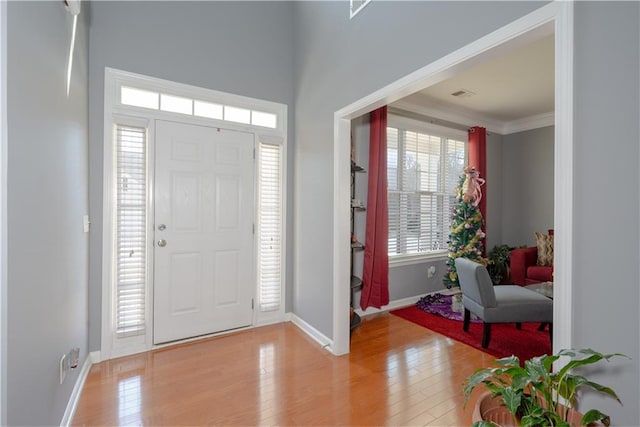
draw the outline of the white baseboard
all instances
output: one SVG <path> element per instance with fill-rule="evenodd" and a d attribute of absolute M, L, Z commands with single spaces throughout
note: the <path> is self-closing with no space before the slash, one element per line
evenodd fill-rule
<path fill-rule="evenodd" d="M 302 319 L 296 315 L 291 312 L 291 322 L 324 348 L 328 349 L 329 351 L 333 353 L 332 349 L 333 341 L 327 337 L 315 328 Z"/>
<path fill-rule="evenodd" d="M 283 314 L 277 316 L 271 317 L 265 320 L 260 321 L 255 323 L 254 327 L 262 327 L 285 322 L 289 322 L 291 318 L 290 313 L 281 313 Z"/>
<path fill-rule="evenodd" d="M 72 421 L 84 384 L 94 360 L 94 353 L 98 353 L 97 357 L 99 358 L 99 352 L 92 352 L 87 356 L 75 383 L 60 425 L 66 427 L 70 425 Z"/>
<path fill-rule="evenodd" d="M 99 351 L 92 351 L 94 352 L 90 352 L 89 356 L 91 360 L 91 363 L 94 364 L 100 363 L 102 361 L 101 356 L 101 352 Z"/>
<path fill-rule="evenodd" d="M 421 298 L 428 295 L 439 293 L 446 295 L 454 294 L 459 292 L 459 289 L 444 289 L 409 297 L 397 300 L 390 301 L 388 305 L 384 306 L 380 309 L 372 307 L 367 308 L 365 312 L 359 308 L 354 311 L 361 317 L 369 316 L 370 315 L 384 312 L 389 311 L 408 306 L 413 305 Z"/>

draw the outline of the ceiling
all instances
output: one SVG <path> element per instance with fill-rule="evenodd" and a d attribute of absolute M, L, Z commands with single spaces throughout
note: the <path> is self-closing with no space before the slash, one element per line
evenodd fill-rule
<path fill-rule="evenodd" d="M 532 128 L 553 124 L 554 98 L 554 36 L 552 35 L 538 40 L 503 56 L 476 66 L 392 104 L 395 107 L 466 125 L 482 125 L 502 133 L 510 133 L 524 127 Z M 450 94 L 462 90 L 473 92 L 470 96 L 455 97 Z"/>

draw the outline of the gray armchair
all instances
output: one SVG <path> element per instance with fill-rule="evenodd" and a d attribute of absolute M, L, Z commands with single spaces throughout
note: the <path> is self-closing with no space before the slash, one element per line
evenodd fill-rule
<path fill-rule="evenodd" d="M 483 327 L 482 347 L 487 348 L 489 343 L 492 323 L 515 323 L 518 328 L 522 322 L 535 322 L 550 323 L 549 332 L 552 339 L 553 300 L 531 290 L 515 285 L 502 285 L 494 286 L 486 268 L 480 264 L 465 258 L 456 258 L 455 263 L 461 290 L 463 295 L 464 315 L 463 331 L 468 331 L 470 319 L 470 313 L 473 313 L 484 322 Z"/>

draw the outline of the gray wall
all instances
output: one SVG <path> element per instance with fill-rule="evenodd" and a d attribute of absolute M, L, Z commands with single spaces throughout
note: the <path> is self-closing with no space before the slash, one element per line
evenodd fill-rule
<path fill-rule="evenodd" d="M 602 380 L 616 389 L 625 403 L 625 407 L 598 398 L 598 404 L 611 413 L 616 424 L 635 425 L 640 417 L 638 410 L 639 347 L 638 238 L 639 189 L 638 128 L 638 3 L 580 2 L 576 4 L 575 29 L 575 146 L 573 246 L 574 309 L 572 334 L 575 346 L 626 352 L 633 359 L 601 374 Z M 508 2 L 371 2 L 353 21 L 348 20 L 346 2 L 301 2 L 295 4 L 296 150 L 296 266 L 294 312 L 328 337 L 332 336 L 332 314 L 333 113 L 348 104 L 512 21 L 539 7 L 542 3 Z M 631 325 L 632 334 L 611 334 L 611 330 L 621 330 L 621 325 Z M 611 209 L 624 203 L 625 209 L 616 212 L 618 219 L 611 225 Z"/>
<path fill-rule="evenodd" d="M 503 195 L 502 184 L 505 178 L 502 161 L 503 155 L 503 136 L 493 132 L 487 132 L 486 149 L 486 165 L 487 169 L 485 178 L 487 183 L 482 189 L 483 195 L 486 199 L 486 207 L 485 230 L 486 233 L 485 246 L 488 253 L 495 245 L 502 244 L 503 238 L 502 231 L 503 213 L 502 209 Z"/>
<path fill-rule="evenodd" d="M 612 367 L 598 374 L 595 379 L 614 388 L 624 402 L 623 408 L 610 399 L 604 400 L 588 397 L 585 407 L 595 405 L 604 412 L 612 415 L 613 423 L 620 425 L 636 425 L 640 419 L 639 406 L 640 396 L 639 311 L 639 189 L 639 134 L 638 119 L 640 115 L 639 56 L 639 3 L 587 3 L 577 2 L 575 8 L 574 86 L 575 90 L 574 166 L 573 265 L 573 334 L 575 346 L 622 352 L 631 357 L 630 361 L 612 363 Z"/>
<path fill-rule="evenodd" d="M 87 311 L 88 237 L 83 233 L 82 216 L 88 212 L 87 125 L 87 71 L 88 51 L 85 15 L 79 20 L 70 97 L 66 97 L 66 73 L 72 21 L 62 2 L 8 2 L 7 96 L 8 116 L 7 245 L 8 281 L 8 312 L 6 421 L 10 425 L 54 425 L 60 423 L 80 368 L 69 372 L 63 385 L 59 384 L 59 358 L 73 347 L 81 348 L 81 364 L 86 359 L 88 346 Z"/>
<path fill-rule="evenodd" d="M 100 347 L 101 320 L 102 234 L 103 114 L 104 68 L 109 67 L 235 94 L 288 104 L 289 108 L 288 149 L 288 187 L 287 262 L 287 311 L 292 310 L 293 250 L 293 180 L 294 176 L 293 109 L 293 36 L 292 9 L 289 3 L 280 2 L 94 2 L 92 10 L 90 33 L 90 209 L 92 224 L 90 239 L 90 348 L 97 351 Z"/>
<path fill-rule="evenodd" d="M 554 226 L 554 127 L 550 126 L 504 136 L 503 153 L 502 208 L 502 243 L 514 246 L 524 245 L 535 246 L 534 231 L 545 232 Z"/>

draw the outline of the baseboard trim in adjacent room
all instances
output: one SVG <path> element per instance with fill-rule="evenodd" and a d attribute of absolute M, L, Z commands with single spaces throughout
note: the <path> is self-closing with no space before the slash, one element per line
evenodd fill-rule
<path fill-rule="evenodd" d="M 388 305 L 384 306 L 380 309 L 372 307 L 367 308 L 365 312 L 359 308 L 354 311 L 361 317 L 363 317 L 375 314 L 389 311 L 404 307 L 415 304 L 419 299 L 425 296 L 434 294 L 439 293 L 447 295 L 453 294 L 459 292 L 457 288 L 455 289 L 444 289 L 409 297 L 397 300 L 390 301 Z"/>
<path fill-rule="evenodd" d="M 291 322 L 324 348 L 333 353 L 332 347 L 333 341 L 327 337 L 315 328 L 299 317 L 291 312 Z"/>
<path fill-rule="evenodd" d="M 98 352 L 91 352 L 85 359 L 85 361 L 75 383 L 60 425 L 62 427 L 66 427 L 71 424 L 85 382 L 91 367 L 94 362 L 94 357 L 100 357 Z"/>

